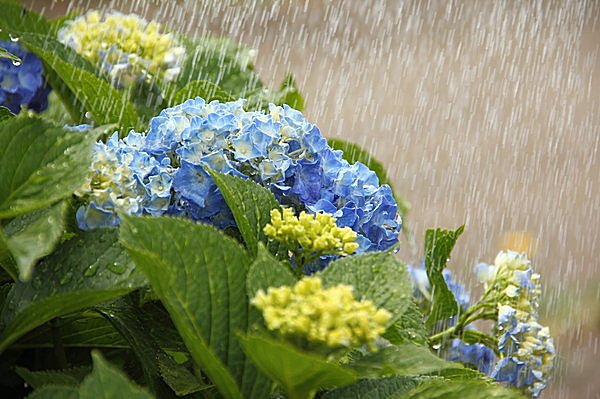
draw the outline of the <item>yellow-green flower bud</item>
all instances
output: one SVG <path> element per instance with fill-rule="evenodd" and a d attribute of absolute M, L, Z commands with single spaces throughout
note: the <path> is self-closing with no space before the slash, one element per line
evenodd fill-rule
<path fill-rule="evenodd" d="M 290 338 L 303 338 L 309 343 L 333 348 L 358 346 L 364 344 L 371 345 L 378 336 L 384 332 L 391 317 L 390 313 L 384 309 L 377 309 L 370 300 L 356 301 L 353 295 L 353 287 L 341 284 L 327 289 L 323 289 L 321 279 L 317 277 L 305 277 L 296 283 L 294 287 L 284 286 L 276 288 L 270 287 L 266 293 L 260 290 L 252 300 L 252 304 L 262 311 L 267 328 Z"/>
<path fill-rule="evenodd" d="M 356 242 L 357 233 L 348 227 L 339 228 L 336 224 L 336 220 L 331 214 L 319 213 L 314 215 L 303 212 L 301 212 L 297 218 L 291 208 L 285 208 L 281 211 L 275 209 L 271 211 L 271 222 L 265 226 L 263 230 L 266 235 L 271 238 L 282 242 L 290 246 L 300 247 L 305 251 L 309 253 L 317 252 L 320 255 L 330 254 L 343 255 L 350 255 L 358 249 L 358 245 Z"/>

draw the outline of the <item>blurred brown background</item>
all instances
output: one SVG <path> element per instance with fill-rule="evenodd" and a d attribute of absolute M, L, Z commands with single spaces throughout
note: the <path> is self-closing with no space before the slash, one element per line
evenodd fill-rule
<path fill-rule="evenodd" d="M 415 233 L 416 246 L 404 242 L 401 253 L 405 259 L 419 260 L 424 229 L 431 226 L 456 227 L 466 222 L 466 231 L 456 247 L 450 267 L 472 285 L 471 266 L 480 260 L 492 261 L 498 249 L 508 246 L 530 248 L 536 268 L 542 272 L 545 285 L 543 321 L 551 325 L 559 352 L 559 364 L 553 385 L 542 397 L 551 398 L 599 398 L 600 283 L 600 157 L 600 1 L 314 1 L 157 1 L 141 0 L 83 1 L 24 1 L 51 18 L 75 9 L 104 8 L 133 12 L 163 21 L 174 30 L 191 34 L 211 33 L 231 37 L 257 49 L 256 66 L 261 78 L 275 87 L 289 70 L 293 72 L 306 101 L 306 113 L 328 137 L 339 137 L 361 144 L 386 164 L 395 186 L 413 205 L 407 222 Z"/>

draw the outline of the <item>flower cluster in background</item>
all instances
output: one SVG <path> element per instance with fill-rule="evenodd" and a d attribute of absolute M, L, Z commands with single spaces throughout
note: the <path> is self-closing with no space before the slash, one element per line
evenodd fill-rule
<path fill-rule="evenodd" d="M 77 52 L 106 71 L 115 85 L 120 86 L 130 85 L 134 82 L 157 76 L 167 81 L 173 80 L 179 73 L 185 56 L 185 49 L 179 45 L 172 34 L 161 32 L 161 26 L 154 21 L 150 22 L 134 14 L 125 15 L 114 11 L 109 13 L 103 17 L 98 11 L 90 11 L 84 15 L 66 22 L 64 27 L 59 30 L 58 35 L 59 41 L 71 47 Z"/>
<path fill-rule="evenodd" d="M 342 347 L 354 347 L 365 344 L 370 345 L 384 332 L 391 315 L 386 309 L 377 309 L 370 300 L 355 301 L 353 294 L 353 287 L 348 285 L 339 285 L 326 289 L 322 288 L 322 281 L 316 277 L 305 277 L 293 287 L 285 286 L 276 288 L 270 287 L 266 293 L 261 289 L 252 300 L 252 304 L 262 311 L 267 328 L 273 330 L 289 338 L 305 338 L 310 343 L 321 344 L 331 348 Z"/>
<path fill-rule="evenodd" d="M 16 114 L 21 111 L 22 105 L 37 112 L 43 112 L 48 106 L 48 95 L 51 89 L 45 81 L 43 74 L 43 66 L 41 60 L 35 55 L 22 48 L 17 42 L 7 41 L 0 41 L 0 47 L 15 55 L 20 58 L 20 62 L 11 60 L 7 58 L 0 58 L 0 105 L 8 108 L 11 112 Z"/>
<path fill-rule="evenodd" d="M 265 226 L 264 231 L 267 236 L 286 244 L 294 250 L 299 246 L 309 254 L 315 252 L 322 255 L 330 254 L 339 255 L 351 255 L 358 247 L 356 240 L 356 233 L 348 227 L 341 228 L 336 226 L 336 220 L 332 215 L 324 213 L 308 214 L 303 211 L 297 218 L 291 208 L 284 208 L 281 212 L 277 209 L 271 210 L 271 222 Z"/>
<path fill-rule="evenodd" d="M 493 265 L 477 264 L 476 271 L 481 281 L 485 283 L 485 292 L 479 301 L 469 307 L 471 300 L 463 285 L 453 280 L 449 271 L 444 270 L 444 277 L 448 286 L 463 309 L 464 314 L 481 315 L 471 319 L 491 319 L 497 322 L 494 328 L 496 344 L 494 349 L 481 343 L 469 344 L 458 338 L 453 339 L 445 354 L 446 359 L 472 365 L 482 372 L 500 382 L 523 389 L 534 397 L 538 397 L 547 384 L 555 357 L 554 345 L 548 328 L 538 324 L 538 303 L 540 295 L 540 275 L 534 272 L 526 255 L 510 251 L 502 251 L 497 256 Z M 425 268 L 409 266 L 408 270 L 413 282 L 415 299 L 427 303 L 431 300 L 431 291 Z M 469 323 L 463 327 L 467 330 L 474 330 L 475 326 Z"/>
<path fill-rule="evenodd" d="M 342 158 L 342 152 L 331 149 L 317 127 L 309 123 L 301 113 L 287 106 L 270 106 L 270 112 L 248 112 L 243 109 L 244 100 L 226 103 L 215 101 L 207 103 L 200 97 L 164 110 L 150 121 L 150 128 L 145 136 L 134 132 L 120 142 L 115 135 L 107 145 L 100 143 L 96 148 L 95 162 L 92 168 L 92 177 L 99 173 L 114 187 L 109 197 L 105 188 L 91 184 L 88 189 L 89 203 L 79 211 L 79 225 L 85 229 L 118 224 L 115 211 L 133 214 L 174 214 L 213 224 L 222 228 L 234 225 L 233 217 L 216 185 L 207 172 L 207 168 L 223 173 L 250 179 L 270 189 L 281 203 L 294 208 L 297 212 L 328 213 L 335 217 L 338 227 L 348 227 L 357 233 L 358 252 L 388 249 L 397 243 L 401 223 L 397 211 L 397 206 L 389 186 L 379 184 L 376 174 L 361 163 L 350 164 Z M 134 175 L 133 183 L 122 182 L 128 172 Z M 110 160 L 110 166 L 101 166 L 103 160 Z M 119 167 L 111 166 L 114 159 Z M 104 219 L 98 219 L 99 211 Z M 125 173 L 121 168 L 132 170 Z"/>
<path fill-rule="evenodd" d="M 540 275 L 534 272 L 526 255 L 510 251 L 503 251 L 498 254 L 493 265 L 478 265 L 478 271 L 486 285 L 485 298 L 495 299 L 498 308 L 497 325 L 498 349 L 500 353 L 500 359 L 490 376 L 495 379 L 526 390 L 536 398 L 545 387 L 554 363 L 555 353 L 554 345 L 548 327 L 538 324 L 538 303 L 540 296 Z"/>

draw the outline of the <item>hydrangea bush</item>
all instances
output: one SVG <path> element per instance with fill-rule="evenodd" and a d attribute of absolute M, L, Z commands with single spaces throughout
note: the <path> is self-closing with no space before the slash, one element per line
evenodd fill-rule
<path fill-rule="evenodd" d="M 303 100 L 290 79 L 279 89 L 266 89 L 247 62 L 249 50 L 220 38 L 187 38 L 137 16 L 93 11 L 64 20 L 49 21 L 9 0 L 0 0 L 0 33 L 19 40 L 2 42 L 1 88 L 10 106 L 0 112 L 0 362 L 2 397 L 270 398 L 506 398 L 539 397 L 550 379 L 556 354 L 551 335 L 539 318 L 540 278 L 525 255 L 503 250 L 492 265 L 480 264 L 476 272 L 484 286 L 484 294 L 476 301 L 445 267 L 462 229 L 426 229 L 424 259 L 419 267 L 407 266 L 402 260 L 404 246 L 400 243 L 405 201 L 391 189 L 383 167 L 358 146 L 328 139 L 302 113 Z M 47 90 L 47 81 L 55 90 L 54 112 L 16 114 L 23 105 L 36 110 L 36 92 Z M 56 109 L 67 111 L 72 124 L 66 125 Z"/>

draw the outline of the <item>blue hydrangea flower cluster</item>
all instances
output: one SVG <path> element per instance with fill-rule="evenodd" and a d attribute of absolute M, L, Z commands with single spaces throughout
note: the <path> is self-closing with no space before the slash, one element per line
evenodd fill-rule
<path fill-rule="evenodd" d="M 119 140 L 117 132 L 113 134 L 106 144 L 99 142 L 95 145 L 88 181 L 76 194 L 87 198 L 88 204 L 79 208 L 76 214 L 79 227 L 85 230 L 89 230 L 101 227 L 115 226 L 119 224 L 118 212 L 123 212 L 134 215 L 140 215 L 144 213 L 155 215 L 163 214 L 168 210 L 171 203 L 171 193 L 173 168 L 171 168 L 167 159 L 160 162 L 149 154 L 141 150 L 145 137 L 138 133 L 132 131 L 125 139 Z M 86 129 L 84 124 L 83 127 L 75 127 L 74 130 Z"/>
<path fill-rule="evenodd" d="M 0 105 L 8 108 L 11 112 L 16 114 L 21 111 L 21 106 L 24 105 L 29 109 L 39 112 L 44 111 L 48 106 L 48 95 L 51 89 L 46 83 L 43 74 L 43 68 L 42 63 L 36 55 L 27 51 L 16 42 L 8 41 L 0 41 L 0 47 L 17 56 L 21 59 L 21 62 L 14 62 L 10 59 L 0 58 Z"/>
<path fill-rule="evenodd" d="M 174 214 L 213 224 L 223 228 L 234 224 L 233 218 L 219 190 L 207 172 L 207 167 L 223 173 L 250 179 L 270 189 L 281 203 L 294 207 L 296 211 L 323 212 L 333 214 L 339 227 L 349 227 L 357 232 L 358 252 L 387 249 L 396 244 L 401 225 L 396 203 L 389 186 L 379 184 L 376 174 L 361 163 L 350 164 L 342 158 L 342 152 L 331 149 L 317 126 L 312 124 L 299 112 L 287 106 L 270 105 L 269 112 L 248 112 L 243 109 L 244 100 L 225 103 L 215 101 L 207 103 L 200 97 L 164 110 L 151 120 L 147 135 L 132 133 L 120 142 L 115 137 L 106 144 L 98 144 L 92 169 L 94 177 L 87 191 L 91 191 L 89 204 L 81 209 L 79 223 L 82 228 L 91 228 L 118 223 L 117 210 L 135 214 Z M 151 185 L 161 175 L 163 190 L 158 193 Z M 145 167 L 141 175 L 134 167 Z M 95 218 L 100 209 L 104 218 Z M 156 206 L 154 201 L 159 198 L 161 206 Z"/>

